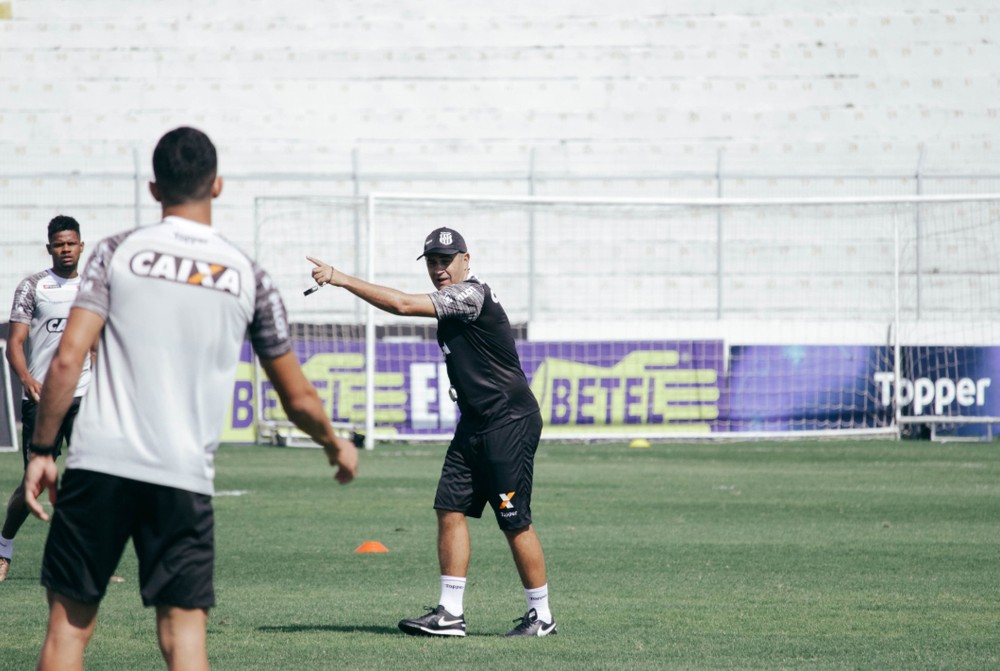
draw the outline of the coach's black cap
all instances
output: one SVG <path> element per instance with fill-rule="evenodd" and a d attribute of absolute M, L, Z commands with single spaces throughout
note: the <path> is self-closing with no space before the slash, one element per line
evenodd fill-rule
<path fill-rule="evenodd" d="M 467 252 L 467 247 L 464 239 L 461 234 L 454 230 L 446 227 L 441 227 L 431 232 L 425 240 L 423 253 L 416 258 L 418 260 L 431 253 L 451 255 L 458 253 L 463 253 Z"/>

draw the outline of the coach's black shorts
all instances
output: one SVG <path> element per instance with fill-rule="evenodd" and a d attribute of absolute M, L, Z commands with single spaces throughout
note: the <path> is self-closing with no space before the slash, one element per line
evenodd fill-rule
<path fill-rule="evenodd" d="M 31 399 L 23 399 L 21 406 L 22 425 L 21 448 L 25 470 L 29 459 L 28 447 L 35 428 L 38 409 L 38 403 Z M 53 455 L 56 459 L 61 453 L 61 446 L 64 440 L 69 444 L 74 422 L 80 407 L 81 397 L 74 397 L 72 402 L 63 420 L 55 441 L 56 450 Z"/>
<path fill-rule="evenodd" d="M 541 415 L 537 413 L 489 431 L 477 433 L 463 430 L 461 423 L 447 451 L 433 507 L 438 510 L 461 512 L 470 517 L 479 518 L 488 500 L 493 509 L 499 526 L 503 531 L 514 531 L 531 525 L 531 497 L 533 477 L 533 462 L 542 427 Z"/>
<path fill-rule="evenodd" d="M 43 557 L 41 584 L 55 592 L 85 603 L 99 603 L 118 564 L 128 539 L 132 538 L 139 565 L 140 593 L 145 606 L 173 606 L 191 609 L 215 606 L 213 579 L 214 557 L 214 524 L 211 496 L 80 469 L 68 469 L 63 476 Z"/>

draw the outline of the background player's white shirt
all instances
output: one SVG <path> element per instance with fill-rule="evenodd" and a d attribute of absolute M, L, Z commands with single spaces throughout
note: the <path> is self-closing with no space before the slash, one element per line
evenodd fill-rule
<path fill-rule="evenodd" d="M 99 314 L 106 319 L 90 392 L 82 401 L 66 463 L 68 468 L 86 469 L 205 494 L 213 494 L 214 455 L 229 406 L 241 348 L 248 331 L 255 350 L 267 359 L 290 351 L 284 306 L 270 279 L 248 257 L 208 226 L 171 216 L 160 224 L 132 230 L 102 241 L 87 265 L 76 306 Z"/>
<path fill-rule="evenodd" d="M 30 375 L 40 382 L 44 382 L 45 376 L 58 347 L 68 316 L 81 284 L 81 277 L 67 279 L 58 276 L 49 269 L 27 277 L 19 284 L 15 294 L 10 321 L 29 325 L 29 332 L 25 348 L 26 361 Z M 91 379 L 90 357 L 87 357 L 74 396 L 82 396 L 87 390 Z M 26 392 L 22 398 L 27 398 Z"/>

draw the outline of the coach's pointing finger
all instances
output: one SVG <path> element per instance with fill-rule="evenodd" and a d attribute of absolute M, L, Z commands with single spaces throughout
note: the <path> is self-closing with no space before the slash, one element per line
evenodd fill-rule
<path fill-rule="evenodd" d="M 333 277 L 333 268 L 329 265 L 321 261 L 310 256 L 305 257 L 316 266 L 311 272 L 313 279 L 320 285 L 326 284 L 332 281 Z"/>

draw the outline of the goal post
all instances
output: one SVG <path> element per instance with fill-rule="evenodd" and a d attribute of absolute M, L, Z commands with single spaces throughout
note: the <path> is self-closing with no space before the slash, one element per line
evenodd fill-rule
<path fill-rule="evenodd" d="M 898 435 L 910 426 L 959 425 L 992 432 L 1000 421 L 1000 388 L 990 386 L 1000 371 L 1000 195 L 974 195 L 815 199 L 600 199 L 373 193 L 365 198 L 260 198 L 257 202 L 257 259 L 273 276 L 288 304 L 298 354 L 334 419 L 365 435 L 368 447 L 378 440 L 448 440 L 457 420 L 432 319 L 400 318 L 372 308 L 349 293 L 330 288 L 302 297 L 309 280 L 307 253 L 372 282 L 415 293 L 433 290 L 419 256 L 425 234 L 441 225 L 458 229 L 469 244 L 472 270 L 493 289 L 510 317 L 525 373 L 542 408 L 546 438 L 610 440 L 642 437 L 651 439 Z M 255 420 L 260 436 L 272 436 L 281 411 L 265 387 Z"/>
<path fill-rule="evenodd" d="M 19 446 L 14 403 L 11 371 L 6 357 L 7 343 L 6 339 L 0 339 L 0 379 L 0 418 L 0 452 L 17 451 Z"/>

